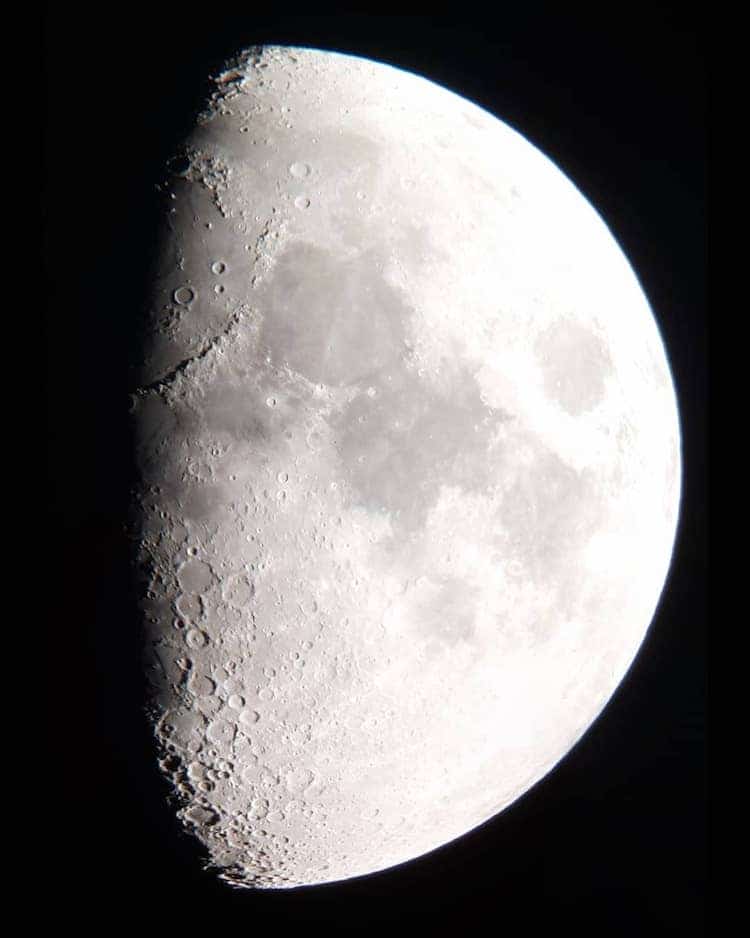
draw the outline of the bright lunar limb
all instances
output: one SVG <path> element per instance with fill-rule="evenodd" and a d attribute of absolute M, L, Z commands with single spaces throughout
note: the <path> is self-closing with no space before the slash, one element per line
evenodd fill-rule
<path fill-rule="evenodd" d="M 651 621 L 670 563 L 680 495 L 681 457 L 675 396 L 662 341 L 636 277 L 602 220 L 567 178 L 524 138 L 484 110 L 419 76 L 361 58 L 303 48 L 271 47 L 248 50 L 226 68 L 168 180 L 169 205 L 155 279 L 152 311 L 133 403 L 141 481 L 137 499 L 150 708 L 164 772 L 172 784 L 180 818 L 196 833 L 219 876 L 239 886 L 286 887 L 340 880 L 392 867 L 454 839 L 511 805 L 563 757 L 602 710 L 630 666 Z"/>

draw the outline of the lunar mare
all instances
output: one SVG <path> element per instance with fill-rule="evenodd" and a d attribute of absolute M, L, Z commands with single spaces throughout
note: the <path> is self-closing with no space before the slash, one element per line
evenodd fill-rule
<path fill-rule="evenodd" d="M 336 881 L 391 867 L 449 842 L 503 810 L 550 770 L 590 726 L 627 672 L 651 621 L 670 563 L 680 495 L 680 443 L 674 391 L 660 335 L 635 275 L 601 219 L 567 178 L 526 140 L 487 112 L 421 77 L 361 58 L 309 49 L 266 47 L 243 52 L 221 75 L 165 185 L 169 201 L 133 406 L 139 467 L 138 542 L 150 709 L 161 761 L 181 819 L 205 847 L 208 863 L 233 885 L 277 888 Z"/>

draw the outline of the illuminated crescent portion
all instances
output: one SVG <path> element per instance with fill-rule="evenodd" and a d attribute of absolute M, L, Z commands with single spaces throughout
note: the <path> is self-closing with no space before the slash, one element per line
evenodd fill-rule
<path fill-rule="evenodd" d="M 133 406 L 142 481 L 138 495 L 146 650 L 155 733 L 180 816 L 195 832 L 220 876 L 237 885 L 284 887 L 346 879 L 402 863 L 457 838 L 510 805 L 562 758 L 596 718 L 625 675 L 650 624 L 668 570 L 675 532 L 681 475 L 678 417 L 668 363 L 654 319 L 633 271 L 599 216 L 565 176 L 523 137 L 479 107 L 420 77 L 362 58 L 307 49 L 273 47 L 248 51 L 223 73 L 168 182 L 169 208 L 155 277 L 151 326 Z"/>

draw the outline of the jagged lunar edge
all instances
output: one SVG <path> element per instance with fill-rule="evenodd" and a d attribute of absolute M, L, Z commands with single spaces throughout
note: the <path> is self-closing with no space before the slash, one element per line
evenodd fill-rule
<path fill-rule="evenodd" d="M 173 785 L 179 816 L 205 846 L 211 865 L 237 886 L 286 887 L 345 879 L 398 864 L 448 842 L 504 809 L 551 769 L 595 719 L 625 674 L 649 626 L 668 569 L 679 503 L 680 447 L 674 391 L 658 330 L 632 270 L 598 216 L 566 178 L 524 139 L 483 110 L 419 77 L 368 60 L 305 49 L 267 48 L 245 52 L 216 79 L 216 88 L 165 188 L 170 202 L 138 388 L 133 397 L 141 475 L 139 561 L 147 579 L 143 600 L 151 710 L 164 773 Z"/>

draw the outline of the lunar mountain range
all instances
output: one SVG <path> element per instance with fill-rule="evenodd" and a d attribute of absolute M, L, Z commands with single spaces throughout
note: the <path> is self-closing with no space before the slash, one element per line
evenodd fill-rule
<path fill-rule="evenodd" d="M 419 76 L 361 58 L 299 47 L 251 48 L 227 64 L 164 184 L 168 204 L 133 404 L 140 478 L 136 504 L 145 654 L 155 748 L 180 818 L 204 846 L 208 866 L 237 887 L 284 888 L 342 880 L 395 866 L 451 841 L 505 809 L 554 767 L 599 715 L 633 661 L 651 622 L 670 564 L 680 496 L 681 458 L 676 402 L 664 346 L 638 280 L 601 218 L 571 182 L 528 141 L 485 110 Z"/>

